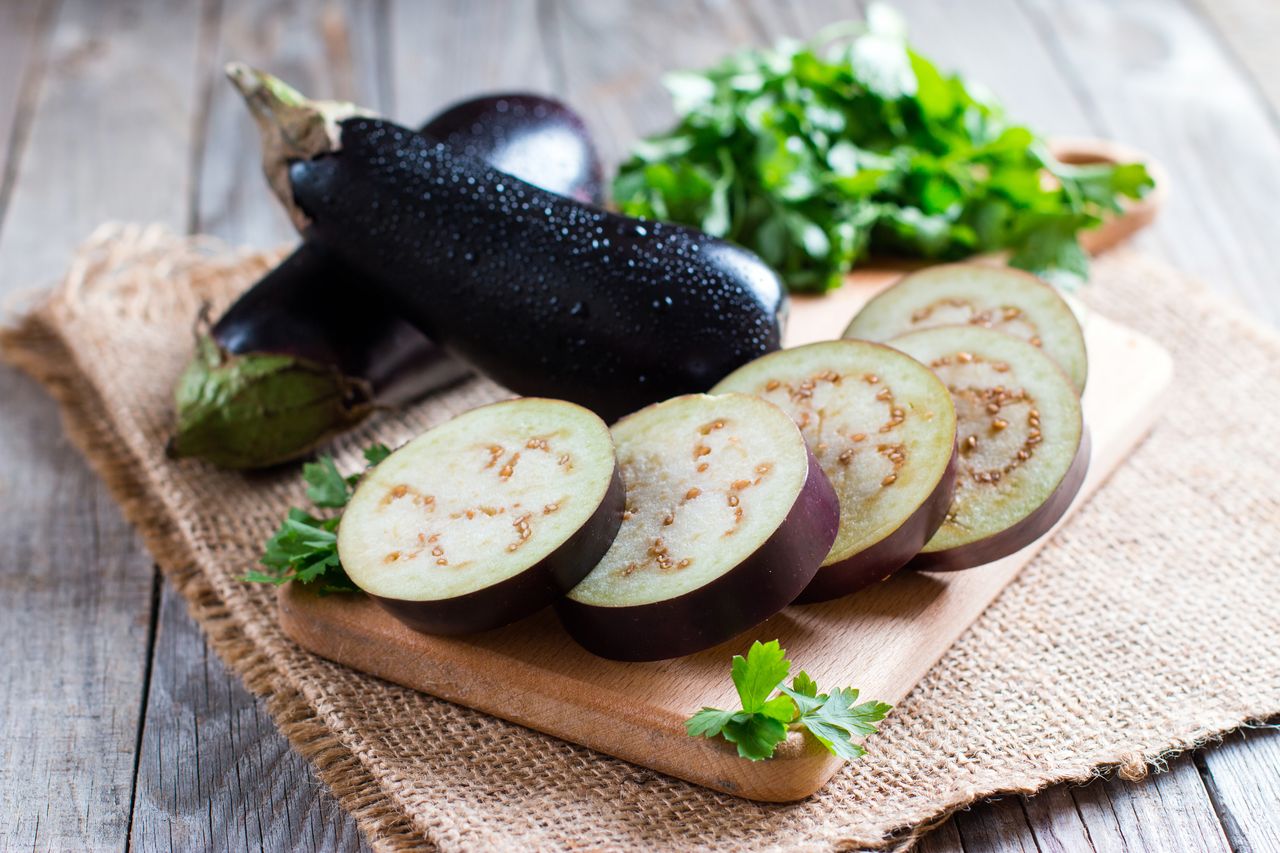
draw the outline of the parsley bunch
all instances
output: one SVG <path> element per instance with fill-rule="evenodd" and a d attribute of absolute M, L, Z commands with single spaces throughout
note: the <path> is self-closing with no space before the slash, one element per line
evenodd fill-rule
<path fill-rule="evenodd" d="M 1120 198 L 1140 198 L 1154 185 L 1143 164 L 1071 165 L 1058 162 L 1032 131 L 1008 120 L 999 104 L 984 90 L 938 68 L 907 45 L 903 20 L 886 6 L 871 5 L 866 21 L 835 25 L 808 42 L 739 51 L 704 73 L 680 72 L 665 77 L 680 121 L 672 131 L 643 140 L 620 169 L 613 186 L 614 199 L 625 214 L 687 223 L 750 248 L 777 270 L 792 291 L 822 292 L 839 286 L 845 274 L 870 252 L 953 260 L 985 251 L 1012 250 L 1011 263 L 1070 287 L 1086 278 L 1087 258 L 1075 236 L 1120 209 Z"/>
<path fill-rule="evenodd" d="M 806 728 L 829 752 L 847 759 L 858 758 L 865 754 L 864 748 L 851 740 L 856 736 L 866 736 L 878 731 L 873 723 L 883 719 L 892 706 L 876 701 L 857 704 L 858 690 L 851 688 L 836 689 L 829 694 L 819 693 L 816 683 L 803 670 L 793 679 L 790 689 L 784 685 L 792 665 L 776 639 L 767 643 L 754 642 L 746 657 L 735 656 L 732 661 L 732 678 L 741 701 L 741 710 L 702 709 L 685 723 L 689 736 L 722 737 L 736 745 L 740 756 L 754 761 L 770 758 L 778 744 L 784 741 L 792 729 Z"/>
<path fill-rule="evenodd" d="M 320 582 L 320 593 L 351 591 L 357 589 L 343 570 L 338 556 L 336 531 L 341 518 L 340 514 L 319 518 L 302 509 L 289 508 L 286 518 L 267 542 L 261 561 L 268 571 L 250 571 L 242 578 L 248 582 L 257 582 L 280 585 L 292 579 L 305 584 Z M 332 456 L 322 455 L 315 462 L 304 464 L 302 476 L 308 485 L 306 496 L 315 507 L 322 509 L 340 509 L 345 507 L 361 474 L 344 477 L 339 473 Z M 391 451 L 385 445 L 375 444 L 363 452 L 369 468 L 387 458 Z"/>

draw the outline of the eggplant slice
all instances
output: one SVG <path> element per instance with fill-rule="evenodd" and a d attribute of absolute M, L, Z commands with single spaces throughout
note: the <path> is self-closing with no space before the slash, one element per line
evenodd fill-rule
<path fill-rule="evenodd" d="M 1078 396 L 1064 373 L 1039 348 L 1006 334 L 974 326 L 953 326 L 917 331 L 892 340 L 890 344 L 930 367 L 950 390 L 957 414 L 959 455 L 953 504 L 941 528 L 910 565 L 914 568 L 937 571 L 969 568 L 1012 554 L 1048 531 L 1069 506 L 1083 482 L 1091 452 Z"/>
<path fill-rule="evenodd" d="M 737 370 L 717 385 L 712 393 L 733 391 L 752 394 L 775 404 L 796 421 L 810 449 L 834 487 L 840 503 L 840 532 L 814 579 L 796 601 L 819 601 L 845 595 L 884 579 L 912 559 L 939 529 L 951 503 L 956 451 L 956 415 L 947 388 L 927 367 L 890 347 L 863 341 L 843 340 L 811 344 L 766 355 Z"/>
<path fill-rule="evenodd" d="M 996 267 L 974 263 L 936 265 L 908 275 L 869 301 L 853 319 L 842 337 L 883 342 L 912 331 L 946 325 L 970 325 L 997 330 L 1025 340 L 1041 349 L 1063 369 L 1078 392 L 1084 391 L 1087 375 L 1087 355 L 1083 333 L 1072 309 L 1054 288 L 1030 273 L 1007 267 Z"/>
<path fill-rule="evenodd" d="M 429 633 L 462 633 L 498 627 L 534 612 L 576 585 L 606 553 L 621 523 L 624 493 L 608 428 L 596 415 L 577 405 L 557 400 L 526 398 L 479 407 L 430 430 L 392 454 L 363 478 L 345 510 L 337 538 L 341 563 L 353 582 L 409 627 Z"/>
<path fill-rule="evenodd" d="M 599 565 L 557 605 L 566 630 L 593 654 L 620 660 L 655 660 L 689 654 L 718 644 L 763 621 L 790 603 L 809 583 L 836 538 L 839 516 L 837 496 L 788 415 L 768 402 L 743 394 L 681 396 L 650 406 L 620 420 L 612 429 L 627 497 L 619 535 Z"/>

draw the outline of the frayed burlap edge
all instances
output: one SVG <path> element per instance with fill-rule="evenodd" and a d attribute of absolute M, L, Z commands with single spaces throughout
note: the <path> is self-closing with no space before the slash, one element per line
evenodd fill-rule
<path fill-rule="evenodd" d="M 249 691 L 265 700 L 269 715 L 294 748 L 305 757 L 345 810 L 353 815 L 373 848 L 382 851 L 421 851 L 425 840 L 402 811 L 396 807 L 356 755 L 346 747 L 270 660 L 264 651 L 244 635 L 241 624 L 199 571 L 183 537 L 154 508 L 158 502 L 150 495 L 126 446 L 112 428 L 99 395 L 76 367 L 73 354 L 44 317 L 52 308 L 52 300 L 26 316 L 16 327 L 0 330 L 0 356 L 44 386 L 59 405 L 64 432 L 106 485 L 163 573 L 185 599 L 188 610 L 223 663 L 242 680 Z"/>

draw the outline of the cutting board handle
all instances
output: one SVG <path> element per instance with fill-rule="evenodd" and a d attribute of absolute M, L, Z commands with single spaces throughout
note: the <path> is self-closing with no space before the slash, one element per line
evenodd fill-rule
<path fill-rule="evenodd" d="M 1050 149 L 1055 157 L 1065 163 L 1074 164 L 1142 162 L 1155 180 L 1155 186 L 1143 199 L 1125 201 L 1122 213 L 1106 220 L 1098 227 L 1080 234 L 1081 245 L 1091 254 L 1095 255 L 1111 249 L 1151 223 L 1167 199 L 1169 182 L 1166 170 L 1146 152 L 1113 141 L 1093 138 L 1055 138 L 1050 141 Z"/>

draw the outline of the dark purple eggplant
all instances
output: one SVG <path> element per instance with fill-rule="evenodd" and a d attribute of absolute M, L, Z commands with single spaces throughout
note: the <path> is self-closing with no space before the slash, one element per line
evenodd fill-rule
<path fill-rule="evenodd" d="M 299 457 L 331 437 L 356 425 L 378 407 L 397 406 L 460 380 L 470 370 L 394 312 L 376 293 L 371 292 L 363 275 L 317 245 L 306 242 L 237 300 L 199 341 L 196 355 L 176 389 L 178 422 L 169 447 L 174 456 L 195 456 L 228 468 L 260 468 Z M 586 202 L 600 203 L 603 184 L 602 169 L 584 123 L 570 108 L 556 101 L 531 94 L 504 94 L 471 99 L 445 110 L 419 131 L 426 136 L 553 192 Z"/>
<path fill-rule="evenodd" d="M 780 346 L 785 292 L 776 274 L 747 250 L 689 228 L 625 217 L 549 193 L 388 121 L 365 116 L 345 105 L 307 101 L 273 78 L 239 65 L 228 72 L 244 94 L 264 136 L 264 167 L 275 190 L 308 237 L 366 275 L 409 322 L 490 377 L 520 394 L 563 398 L 589 407 L 608 420 L 667 397 L 706 389 L 735 368 Z"/>

